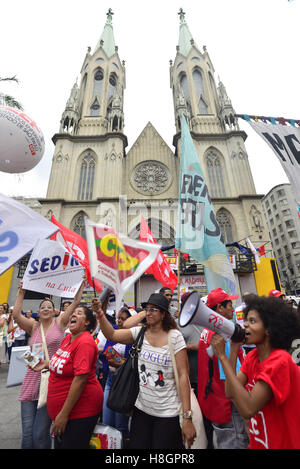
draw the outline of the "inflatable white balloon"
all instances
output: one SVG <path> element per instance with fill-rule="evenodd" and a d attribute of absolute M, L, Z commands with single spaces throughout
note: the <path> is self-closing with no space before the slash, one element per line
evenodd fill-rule
<path fill-rule="evenodd" d="M 34 121 L 22 111 L 8 107 L 0 106 L 0 171 L 8 173 L 21 173 L 26 172 L 32 169 L 38 164 L 42 157 L 45 149 L 45 142 L 44 137 L 41 131 Z"/>

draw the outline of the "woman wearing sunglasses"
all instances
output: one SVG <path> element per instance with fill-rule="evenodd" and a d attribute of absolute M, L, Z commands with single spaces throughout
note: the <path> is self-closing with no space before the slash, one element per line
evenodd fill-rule
<path fill-rule="evenodd" d="M 146 315 L 146 330 L 138 362 L 140 389 L 134 408 L 130 431 L 130 449 L 184 449 L 184 444 L 190 447 L 194 440 L 196 434 L 191 415 L 189 371 L 186 347 L 183 337 L 169 311 L 169 303 L 166 297 L 160 294 L 152 294 L 145 307 Z M 93 308 L 98 314 L 102 333 L 111 341 L 126 344 L 132 344 L 140 332 L 142 326 L 125 329 L 114 329 L 106 318 L 99 302 L 96 298 L 93 302 Z M 168 333 L 172 329 L 172 342 L 179 378 L 180 396 L 178 396 L 168 344 Z M 183 419 L 182 430 L 179 421 L 179 412 L 180 402 L 182 403 Z"/>

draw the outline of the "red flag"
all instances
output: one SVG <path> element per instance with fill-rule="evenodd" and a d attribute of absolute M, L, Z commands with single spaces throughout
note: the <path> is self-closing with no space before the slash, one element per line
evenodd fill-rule
<path fill-rule="evenodd" d="M 52 240 L 57 241 L 61 243 L 70 253 L 85 269 L 89 285 L 93 287 L 97 292 L 101 292 L 102 286 L 98 279 L 92 279 L 91 275 L 89 263 L 88 249 L 86 240 L 81 236 L 58 222 L 52 215 L 50 221 L 59 227 L 59 231 L 58 231 L 49 238 Z"/>
<path fill-rule="evenodd" d="M 161 250 L 159 250 L 158 254 L 155 261 L 145 272 L 152 274 L 155 278 L 157 280 L 162 283 L 162 286 L 167 286 L 173 290 L 176 288 L 178 282 L 177 277 L 171 268 Z M 157 244 L 157 243 L 151 232 L 145 220 L 142 215 L 141 219 L 140 240 L 146 242 L 153 244 Z"/>
<path fill-rule="evenodd" d="M 265 246 L 263 245 L 261 246 L 256 249 L 260 255 L 265 255 Z"/>

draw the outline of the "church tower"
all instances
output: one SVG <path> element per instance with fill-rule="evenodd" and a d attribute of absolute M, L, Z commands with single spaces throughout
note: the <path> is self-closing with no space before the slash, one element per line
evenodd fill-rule
<path fill-rule="evenodd" d="M 120 60 L 115 42 L 112 21 L 113 11 L 109 9 L 106 22 L 101 36 L 94 50 L 89 47 L 82 66 L 80 84 L 75 83 L 72 89 L 61 119 L 59 133 L 54 135 L 53 140 L 55 147 L 47 195 L 47 199 L 60 199 L 72 201 L 77 204 L 81 201 L 85 203 L 106 197 L 118 197 L 122 181 L 122 164 L 127 144 L 127 139 L 123 132 L 124 128 L 124 119 L 123 106 L 125 85 L 125 63 Z"/>
<path fill-rule="evenodd" d="M 186 117 L 194 143 L 206 181 L 226 243 L 243 239 L 252 235 L 252 240 L 261 242 L 269 239 L 268 232 L 263 220 L 263 214 L 260 200 L 262 196 L 256 194 L 252 175 L 245 146 L 246 133 L 240 130 L 231 101 L 227 94 L 224 84 L 219 80 L 217 86 L 214 77 L 215 70 L 205 45 L 201 51 L 190 31 L 186 21 L 184 12 L 181 8 L 179 12 L 179 40 L 175 60 L 170 62 L 170 84 L 173 96 L 176 134 L 173 141 L 176 151 L 180 156 L 180 120 L 182 113 Z M 259 214 L 260 223 L 257 227 L 254 222 L 253 213 Z"/>

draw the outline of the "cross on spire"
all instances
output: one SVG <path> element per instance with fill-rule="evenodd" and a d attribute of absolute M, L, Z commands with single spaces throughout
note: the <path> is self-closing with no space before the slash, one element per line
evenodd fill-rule
<path fill-rule="evenodd" d="M 181 22 L 183 22 L 185 19 L 185 13 L 181 7 L 178 13 L 178 14 L 180 17 Z"/>
<path fill-rule="evenodd" d="M 109 8 L 108 12 L 106 14 L 107 16 L 107 20 L 110 22 L 112 22 L 112 15 L 114 14 L 111 8 Z"/>

